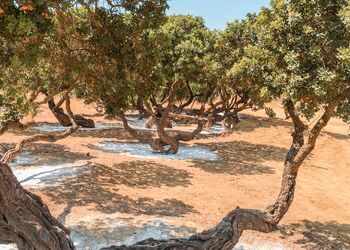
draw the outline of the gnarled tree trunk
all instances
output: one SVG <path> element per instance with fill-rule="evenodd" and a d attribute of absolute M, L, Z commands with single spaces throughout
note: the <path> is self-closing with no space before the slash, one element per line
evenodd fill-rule
<path fill-rule="evenodd" d="M 29 250 L 35 249 L 40 250 L 68 250 L 75 249 L 73 243 L 69 237 L 69 231 L 62 226 L 50 213 L 47 207 L 40 198 L 24 189 L 18 182 L 9 166 L 0 163 L 0 243 L 15 243 L 20 250 L 24 249 Z"/>
<path fill-rule="evenodd" d="M 60 124 L 65 127 L 69 127 L 73 125 L 72 124 L 70 120 L 68 115 L 64 113 L 63 109 L 60 106 L 62 105 L 61 100 L 56 105 L 53 98 L 48 101 L 48 106 L 51 111 L 54 115 Z M 87 128 L 94 128 L 95 126 L 94 121 L 91 119 L 84 118 L 84 117 L 79 115 L 75 115 L 75 119 L 77 122 L 79 126 Z"/>

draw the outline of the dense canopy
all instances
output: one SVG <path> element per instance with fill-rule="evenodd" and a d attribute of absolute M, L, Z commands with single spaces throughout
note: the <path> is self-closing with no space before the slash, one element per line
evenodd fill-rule
<path fill-rule="evenodd" d="M 274 111 L 266 105 L 273 100 L 281 102 L 293 123 L 292 144 L 285 160 L 281 190 L 274 204 L 264 211 L 238 208 L 228 214 L 218 226 L 193 236 L 189 239 L 171 239 L 167 241 L 147 240 L 134 245 L 129 249 L 144 249 L 151 246 L 157 249 L 231 249 L 238 241 L 244 230 L 271 232 L 288 210 L 292 202 L 299 168 L 315 147 L 318 136 L 333 116 L 350 123 L 350 1 L 344 0 L 327 1 L 321 0 L 272 0 L 270 8 L 263 8 L 258 14 L 248 14 L 244 20 L 233 21 L 222 31 L 207 29 L 203 18 L 186 15 L 166 16 L 167 0 L 58 0 L 52 1 L 30 0 L 5 0 L 0 2 L 0 82 L 1 134 L 11 127 L 22 128 L 31 125 L 22 123 L 24 117 L 30 115 L 34 118 L 40 105 L 47 104 L 60 122 L 69 128 L 65 132 L 55 135 L 38 135 L 19 142 L 15 148 L 5 153 L 0 168 L 0 242 L 14 242 L 22 249 L 74 249 L 67 230 L 51 216 L 47 208 L 40 199 L 22 188 L 7 165 L 29 143 L 39 141 L 53 142 L 74 133 L 81 126 L 94 126 L 93 121 L 73 114 L 69 104 L 71 95 L 82 99 L 89 104 L 95 104 L 99 112 L 114 117 L 118 116 L 129 133 L 143 143 L 148 143 L 156 153 L 177 154 L 181 142 L 193 140 L 201 131 L 205 121 L 208 129 L 217 122 L 222 122 L 232 133 L 240 120 L 239 113 L 245 109 L 265 109 L 269 117 L 274 117 Z M 156 125 L 156 133 L 150 135 L 129 126 L 125 113 L 136 111 L 149 118 L 150 127 Z M 199 126 L 193 131 L 188 133 L 170 132 L 164 128 L 172 126 L 172 120 L 178 113 L 190 116 Z M 314 127 L 307 123 L 315 118 Z"/>

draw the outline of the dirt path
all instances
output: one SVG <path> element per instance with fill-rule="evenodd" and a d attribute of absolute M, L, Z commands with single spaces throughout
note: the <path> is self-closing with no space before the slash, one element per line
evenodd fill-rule
<path fill-rule="evenodd" d="M 45 175 L 45 187 L 34 188 L 36 182 L 23 183 L 41 196 L 48 205 L 52 213 L 68 227 L 72 229 L 72 235 L 80 249 L 94 249 L 111 244 L 129 243 L 148 237 L 186 236 L 214 225 L 229 211 L 236 207 L 262 209 L 273 202 L 279 190 L 284 157 L 291 141 L 291 123 L 282 119 L 268 120 L 262 112 L 253 113 L 245 112 L 246 119 L 241 122 L 237 131 L 229 136 L 221 137 L 201 138 L 191 143 L 207 146 L 217 153 L 219 160 L 213 161 L 161 159 L 145 159 L 109 152 L 104 152 L 95 147 L 102 141 L 123 141 L 129 137 L 121 130 L 83 131 L 53 145 L 39 143 L 30 148 L 28 152 L 36 156 L 36 166 L 55 164 L 68 171 L 49 169 L 47 173 L 36 173 L 39 177 Z M 350 190 L 349 186 L 350 174 L 350 137 L 346 134 L 347 126 L 339 120 L 333 119 L 321 137 L 313 154 L 300 171 L 294 203 L 282 222 L 283 226 L 280 231 L 266 235 L 253 232 L 245 232 L 238 249 L 350 249 Z M 74 100 L 73 111 L 89 116 L 98 123 L 117 124 L 118 120 L 107 120 L 96 114 L 94 108 L 85 106 L 80 102 Z M 12 132 L 3 136 L 2 140 L 7 143 L 13 143 L 24 137 L 37 132 L 32 131 Z M 43 106 L 35 122 L 43 122 L 56 123 L 54 117 Z M 283 118 L 283 111 L 276 105 L 272 105 L 277 109 L 279 118 Z M 21 170 L 32 166 L 19 166 Z M 33 180 L 33 175 L 29 176 Z"/>

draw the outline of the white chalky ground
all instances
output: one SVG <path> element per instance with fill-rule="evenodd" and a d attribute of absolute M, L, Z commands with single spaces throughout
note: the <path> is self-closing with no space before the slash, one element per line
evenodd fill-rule
<path fill-rule="evenodd" d="M 187 237 L 194 233 L 194 229 L 190 229 L 186 227 L 175 228 L 164 221 L 152 221 L 142 225 L 133 225 L 128 221 L 121 219 L 116 219 L 100 228 L 93 230 L 83 225 L 90 225 L 99 220 L 92 215 L 91 217 L 85 217 L 76 225 L 68 227 L 71 229 L 71 236 L 78 250 L 93 250 L 112 245 L 129 245 L 147 238 L 166 239 L 172 237 Z M 40 166 L 29 166 L 37 160 L 36 156 L 25 151 L 10 164 L 19 182 L 31 190 L 39 190 L 54 186 L 54 183 L 61 183 L 66 178 L 71 178 L 84 173 L 90 169 L 74 164 L 60 164 L 48 162 Z M 214 161 L 218 159 L 218 155 L 209 148 L 202 146 L 181 146 L 178 154 L 174 155 L 158 154 L 154 154 L 149 146 L 145 144 L 116 142 L 104 141 L 99 144 L 102 150 L 126 154 L 131 156 L 143 158 L 159 158 L 178 159 L 182 160 L 189 159 L 198 159 Z M 238 250 L 282 250 L 287 249 L 278 243 L 273 243 L 255 242 L 252 244 L 241 243 L 233 249 Z M 49 124 L 38 124 L 30 129 L 45 131 L 62 131 L 67 129 L 61 126 Z M 0 250 L 18 250 L 14 244 L 5 245 L 0 243 Z M 223 126 L 215 125 L 212 129 L 211 133 L 219 133 L 224 131 Z M 99 125 L 94 129 L 84 129 L 86 130 L 107 129 L 111 127 L 110 125 Z M 134 126 L 144 126 L 142 119 L 141 121 L 135 121 Z M 206 134 L 211 132 L 206 131 L 202 131 Z"/>
<path fill-rule="evenodd" d="M 163 154 L 153 153 L 151 148 L 148 144 L 136 143 L 118 142 L 108 141 L 104 141 L 99 143 L 99 147 L 104 151 L 120 153 L 130 156 L 140 158 L 150 158 L 157 159 L 161 158 L 166 159 L 171 159 L 184 160 L 191 159 L 204 160 L 215 161 L 219 159 L 218 155 L 209 148 L 204 146 L 190 146 L 186 145 L 180 146 L 178 154 Z"/>
<path fill-rule="evenodd" d="M 57 123 L 36 123 L 35 125 L 29 128 L 29 130 L 32 130 L 46 132 L 58 132 L 67 130 L 70 127 L 64 127 Z M 85 130 L 87 131 L 92 130 L 90 131 L 96 130 L 109 129 L 116 128 L 120 128 L 123 126 L 119 125 L 100 124 L 96 124 L 95 127 L 96 128 L 79 128 L 79 130 Z"/>
<path fill-rule="evenodd" d="M 37 123 L 28 129 L 33 131 L 50 132 L 59 132 L 64 131 L 68 129 L 68 127 L 64 127 L 57 123 Z M 152 131 L 156 130 L 155 124 L 152 128 L 146 128 L 145 126 L 147 119 L 140 119 L 135 116 L 127 116 L 127 120 L 129 121 L 129 125 L 133 128 L 139 130 L 147 130 Z M 95 128 L 84 128 L 82 127 L 78 130 L 85 131 L 106 130 L 115 128 L 122 129 L 124 125 L 118 124 L 95 124 Z M 214 135 L 219 134 L 226 131 L 225 127 L 220 124 L 216 124 L 209 130 L 204 130 L 199 134 L 208 135 Z M 173 128 L 165 128 L 168 130 L 176 129 L 177 124 L 173 123 Z M 191 132 L 190 128 L 187 132 Z"/>

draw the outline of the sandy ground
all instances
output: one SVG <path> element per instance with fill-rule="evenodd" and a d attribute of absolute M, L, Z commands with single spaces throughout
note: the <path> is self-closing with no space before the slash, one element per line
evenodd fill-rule
<path fill-rule="evenodd" d="M 82 131 L 54 144 L 37 143 L 30 147 L 26 153 L 35 156 L 35 165 L 18 162 L 18 169 L 35 168 L 37 172 L 22 184 L 42 197 L 52 212 L 64 225 L 72 230 L 72 236 L 79 249 L 94 249 L 113 244 L 129 244 L 148 237 L 162 238 L 187 236 L 215 225 L 231 210 L 238 206 L 245 208 L 263 209 L 274 201 L 279 191 L 284 158 L 291 142 L 291 122 L 283 119 L 283 112 L 278 104 L 271 104 L 277 111 L 278 119 L 274 120 L 267 119 L 263 112 L 244 111 L 245 118 L 235 132 L 225 136 L 202 136 L 189 144 L 207 146 L 220 157 L 215 161 L 136 158 L 128 155 L 102 151 L 96 146 L 103 141 L 131 141 L 128 136 L 122 129 L 110 129 L 87 131 Z M 294 202 L 282 222 L 279 230 L 269 234 L 262 234 L 254 232 L 245 232 L 237 249 L 350 249 L 350 138 L 347 134 L 348 126 L 337 119 L 332 119 L 329 125 L 322 134 L 312 155 L 300 170 Z M 115 125 L 121 123 L 117 120 L 108 120 L 97 114 L 93 107 L 84 105 L 79 101 L 74 101 L 72 108 L 75 113 L 91 118 L 97 123 Z M 2 137 L 2 142 L 10 144 L 38 132 L 33 130 L 21 131 L 11 131 Z M 55 117 L 43 106 L 37 116 L 36 122 L 56 123 Z M 51 163 L 69 170 L 56 172 L 55 168 L 47 168 Z M 33 183 L 35 177 L 45 176 Z"/>

